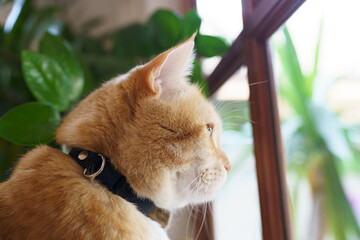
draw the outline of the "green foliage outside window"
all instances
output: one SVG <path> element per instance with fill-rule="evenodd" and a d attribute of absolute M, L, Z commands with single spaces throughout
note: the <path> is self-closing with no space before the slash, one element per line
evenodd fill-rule
<path fill-rule="evenodd" d="M 299 188 L 303 182 L 307 181 L 310 187 L 313 201 L 312 218 L 308 225 L 316 228 L 310 234 L 309 239 L 327 239 L 326 236 L 332 236 L 334 240 L 360 239 L 360 228 L 344 189 L 342 179 L 348 173 L 359 174 L 360 167 L 359 160 L 359 154 L 348 136 L 349 130 L 340 123 L 337 116 L 326 107 L 325 101 L 320 103 L 315 99 L 315 95 L 320 92 L 327 93 L 327 89 L 316 87 L 319 57 L 321 45 L 322 29 L 321 23 L 315 54 L 312 72 L 307 75 L 302 69 L 288 29 L 284 28 L 280 34 L 283 41 L 274 41 L 274 46 L 279 57 L 282 71 L 279 83 L 280 96 L 293 110 L 282 123 L 288 170 L 288 176 L 294 176 L 295 184 L 292 188 L 292 209 L 296 239 L 301 239 L 297 236 L 305 230 L 298 225 L 298 217 L 301 211 L 299 199 Z"/>

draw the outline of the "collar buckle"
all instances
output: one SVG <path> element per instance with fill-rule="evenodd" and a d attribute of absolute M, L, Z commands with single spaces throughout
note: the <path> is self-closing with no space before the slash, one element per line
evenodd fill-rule
<path fill-rule="evenodd" d="M 88 178 L 93 179 L 99 175 L 104 169 L 106 161 L 106 159 L 102 154 L 98 154 L 98 157 L 100 157 L 102 162 L 101 161 L 101 165 L 99 164 L 92 164 L 85 168 L 84 169 L 83 173 L 84 177 Z M 82 150 L 78 155 L 78 159 L 81 161 L 86 160 L 89 154 L 89 151 L 85 150 Z M 93 165 L 97 165 L 98 168 L 95 172 L 93 168 L 96 167 Z"/>
<path fill-rule="evenodd" d="M 96 179 L 110 191 L 115 194 L 127 201 L 137 206 L 138 210 L 148 217 L 149 213 L 154 206 L 154 203 L 149 199 L 138 196 L 134 190 L 127 181 L 125 176 L 118 172 L 111 163 L 108 158 L 101 154 L 87 150 L 79 148 L 72 148 L 69 154 L 84 170 L 83 172 L 83 176 L 91 181 Z"/>

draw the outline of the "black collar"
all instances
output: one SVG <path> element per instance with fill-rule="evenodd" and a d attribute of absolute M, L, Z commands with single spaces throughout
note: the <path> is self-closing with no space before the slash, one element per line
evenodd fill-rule
<path fill-rule="evenodd" d="M 78 164 L 84 168 L 84 177 L 95 178 L 108 188 L 111 192 L 136 205 L 139 211 L 140 211 L 147 216 L 151 210 L 154 206 L 154 203 L 150 200 L 146 198 L 141 198 L 137 196 L 137 195 L 125 178 L 125 176 L 115 170 L 109 159 L 101 154 L 79 148 L 73 148 L 69 154 Z"/>

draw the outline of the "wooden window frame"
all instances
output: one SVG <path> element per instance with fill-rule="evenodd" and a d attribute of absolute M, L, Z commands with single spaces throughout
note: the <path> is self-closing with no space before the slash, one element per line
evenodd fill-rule
<path fill-rule="evenodd" d="M 210 94 L 214 94 L 242 65 L 248 66 L 248 81 L 250 88 L 250 109 L 254 143 L 254 148 L 260 204 L 263 240 L 293 240 L 293 234 L 290 214 L 289 195 L 286 182 L 286 173 L 277 102 L 271 57 L 268 40 L 277 29 L 286 22 L 293 13 L 303 4 L 306 0 L 242 0 L 242 11 L 244 26 L 242 31 L 232 45 L 229 51 L 222 59 L 215 69 L 207 79 Z M 199 233 L 198 240 L 215 240 L 214 221 L 211 210 L 199 209 L 196 215 L 196 228 Z"/>

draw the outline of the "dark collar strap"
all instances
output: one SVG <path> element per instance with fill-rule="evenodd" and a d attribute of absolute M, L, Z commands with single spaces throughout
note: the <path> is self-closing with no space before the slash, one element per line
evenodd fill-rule
<path fill-rule="evenodd" d="M 127 181 L 124 175 L 116 171 L 108 158 L 104 157 L 100 154 L 79 148 L 73 148 L 69 154 L 78 164 L 84 168 L 84 175 L 86 176 L 94 174 L 99 173 L 95 178 L 108 188 L 113 193 L 118 195 L 124 199 L 136 205 L 139 211 L 140 211 L 147 216 L 151 210 L 154 206 L 154 203 L 150 200 L 146 198 L 142 198 L 137 196 L 135 192 Z M 103 166 L 103 170 L 101 171 L 103 160 L 105 165 Z"/>

